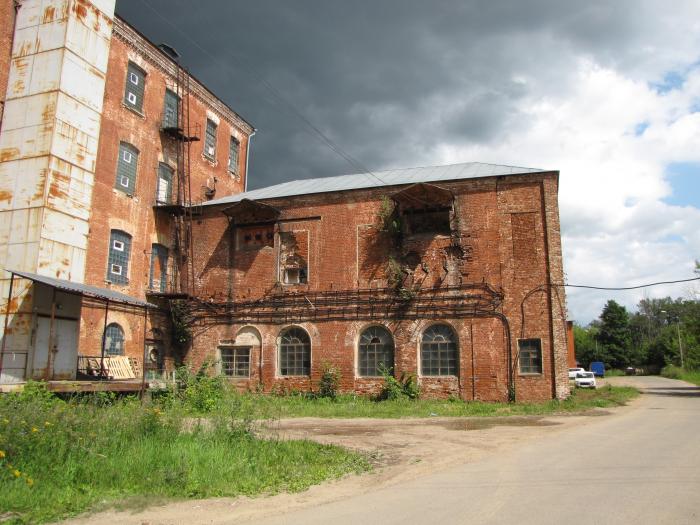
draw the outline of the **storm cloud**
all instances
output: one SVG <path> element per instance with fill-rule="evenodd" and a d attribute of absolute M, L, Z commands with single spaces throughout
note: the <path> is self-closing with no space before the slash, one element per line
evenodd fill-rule
<path fill-rule="evenodd" d="M 152 40 L 175 46 L 189 70 L 259 130 L 253 141 L 249 185 L 251 189 L 293 179 L 329 176 L 358 171 L 330 148 L 295 114 L 300 113 L 368 170 L 471 161 L 481 161 L 562 170 L 560 200 L 567 275 L 570 281 L 614 285 L 688 276 L 700 251 L 697 201 L 681 206 L 667 204 L 674 186 L 665 169 L 671 162 L 700 163 L 698 100 L 700 45 L 700 5 L 694 1 L 626 1 L 426 1 L 388 0 L 347 2 L 323 0 L 259 1 L 118 0 L 117 12 Z M 597 314 L 604 296 L 571 292 L 572 315 L 586 321 Z M 641 256 L 648 250 L 666 253 L 666 259 Z M 620 299 L 631 306 L 640 297 L 627 295 Z M 683 290 L 667 289 L 657 292 L 677 295 Z"/>

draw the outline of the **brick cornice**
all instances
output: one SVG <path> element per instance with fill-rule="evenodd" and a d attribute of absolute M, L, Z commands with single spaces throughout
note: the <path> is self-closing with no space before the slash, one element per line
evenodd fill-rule
<path fill-rule="evenodd" d="M 160 71 L 175 81 L 177 76 L 177 65 L 152 43 L 121 18 L 115 16 L 113 28 L 113 35 L 126 45 L 132 49 Z M 253 132 L 253 126 L 247 122 L 217 97 L 195 78 L 190 75 L 190 93 L 200 100 L 203 104 L 215 112 L 221 118 L 247 135 Z"/>

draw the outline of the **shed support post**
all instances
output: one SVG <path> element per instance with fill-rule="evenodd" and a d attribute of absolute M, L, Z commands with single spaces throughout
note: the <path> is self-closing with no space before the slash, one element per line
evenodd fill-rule
<path fill-rule="evenodd" d="M 103 326 L 103 330 L 101 350 L 100 369 L 100 378 L 105 379 L 106 377 L 104 364 L 106 341 L 106 331 L 108 315 L 109 307 L 109 299 L 107 299 L 105 305 L 105 310 Z"/>
<path fill-rule="evenodd" d="M 10 281 L 8 297 L 6 307 L 4 323 L 4 328 L 1 348 L 0 351 L 0 379 L 2 375 L 2 369 L 6 346 L 7 334 L 12 296 L 15 275 L 12 272 Z"/>

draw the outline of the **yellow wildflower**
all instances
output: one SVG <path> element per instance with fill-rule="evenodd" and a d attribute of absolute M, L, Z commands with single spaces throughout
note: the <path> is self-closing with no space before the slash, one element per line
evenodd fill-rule
<path fill-rule="evenodd" d="M 19 478 L 21 476 L 21 472 L 18 470 L 16 469 L 13 471 L 13 475 L 17 478 Z"/>
<path fill-rule="evenodd" d="M 0 450 L 0 459 L 5 457 L 6 455 L 4 451 Z"/>
<path fill-rule="evenodd" d="M 44 424 L 46 427 L 47 425 L 47 427 L 52 425 L 53 424 L 48 421 L 47 420 Z"/>
<path fill-rule="evenodd" d="M 28 477 L 26 480 L 27 485 L 31 487 L 32 486 L 34 482 L 33 479 Z"/>
<path fill-rule="evenodd" d="M 31 432 L 35 433 L 39 431 L 40 430 L 36 427 L 32 427 Z"/>

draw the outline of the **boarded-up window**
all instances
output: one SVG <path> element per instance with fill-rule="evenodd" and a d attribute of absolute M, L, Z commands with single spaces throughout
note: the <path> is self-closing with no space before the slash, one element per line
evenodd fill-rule
<path fill-rule="evenodd" d="M 167 247 L 159 244 L 153 244 L 151 254 L 150 283 L 150 289 L 161 292 L 165 292 L 167 285 L 168 249 Z"/>
<path fill-rule="evenodd" d="M 173 171 L 171 167 L 164 163 L 159 163 L 158 174 L 156 201 L 159 204 L 170 204 L 172 197 L 172 189 Z"/>
<path fill-rule="evenodd" d="M 390 247 L 392 241 L 389 234 L 372 225 L 360 225 L 358 228 L 358 267 L 359 279 L 365 283 L 386 278 L 386 269 L 389 258 Z"/>
<path fill-rule="evenodd" d="M 137 170 L 139 151 L 132 145 L 121 141 L 119 147 L 116 178 L 115 183 L 115 188 L 130 195 L 134 194 Z"/>
<path fill-rule="evenodd" d="M 527 266 L 536 264 L 537 233 L 536 232 L 536 213 L 533 212 L 529 213 L 517 213 L 511 214 L 512 241 L 513 247 L 513 254 L 516 266 Z"/>
<path fill-rule="evenodd" d="M 134 109 L 142 113 L 145 84 L 145 72 L 133 63 L 129 62 L 127 70 L 127 76 L 125 86 L 124 104 L 133 109 Z"/>
<path fill-rule="evenodd" d="M 230 138 L 230 144 L 229 159 L 228 168 L 230 172 L 234 173 L 234 174 L 238 172 L 239 152 L 240 145 L 238 140 L 232 136 Z"/>
<path fill-rule="evenodd" d="M 119 284 L 128 284 L 128 265 L 130 256 L 131 236 L 123 231 L 117 230 L 111 230 L 107 274 L 107 280 Z"/>
<path fill-rule="evenodd" d="M 262 225 L 258 226 L 242 226 L 237 228 L 238 242 L 238 248 L 242 250 L 253 250 L 265 247 L 272 247 L 274 244 L 274 231 L 272 225 Z"/>
<path fill-rule="evenodd" d="M 163 119 L 162 124 L 163 128 L 178 128 L 178 118 L 179 98 L 176 93 L 166 88 L 164 102 Z"/>
<path fill-rule="evenodd" d="M 205 137 L 204 146 L 204 156 L 211 160 L 214 160 L 216 155 L 216 146 L 217 124 L 211 120 L 207 118 L 206 125 Z"/>

